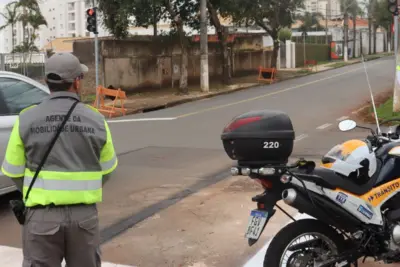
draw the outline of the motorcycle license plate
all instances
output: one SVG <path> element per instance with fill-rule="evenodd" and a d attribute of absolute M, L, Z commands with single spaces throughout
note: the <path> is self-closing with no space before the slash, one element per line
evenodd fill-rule
<path fill-rule="evenodd" d="M 245 236 L 246 238 L 251 239 L 258 240 L 258 239 L 262 232 L 264 228 L 267 221 L 268 216 L 268 212 L 267 211 L 259 210 L 252 210 L 250 215 L 246 233 Z"/>

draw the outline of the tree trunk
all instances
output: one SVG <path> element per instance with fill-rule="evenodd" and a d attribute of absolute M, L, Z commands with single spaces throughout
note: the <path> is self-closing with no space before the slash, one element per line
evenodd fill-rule
<path fill-rule="evenodd" d="M 179 89 L 178 93 L 181 94 L 188 94 L 188 72 L 187 68 L 188 64 L 188 52 L 186 44 L 182 44 L 181 42 L 182 55 L 181 53 L 180 72 L 180 78 Z"/>
<path fill-rule="evenodd" d="M 348 14 L 346 11 L 344 14 L 344 46 L 343 44 L 344 50 L 343 48 L 344 61 L 347 62 L 348 60 Z"/>
<path fill-rule="evenodd" d="M 385 29 L 385 34 L 383 40 L 384 53 L 385 51 L 386 53 L 388 49 L 387 44 L 388 37 L 388 33 Z"/>
<path fill-rule="evenodd" d="M 368 33 L 369 43 L 368 54 L 371 55 L 372 49 L 372 35 L 371 37 L 372 33 L 372 20 L 370 16 L 368 19 Z"/>
<path fill-rule="evenodd" d="M 279 40 L 276 38 L 274 38 L 274 43 L 272 56 L 271 63 L 271 68 L 277 68 L 277 61 L 278 55 L 280 44 Z"/>
<path fill-rule="evenodd" d="M 373 53 L 375 54 L 377 53 L 376 50 L 377 52 L 376 47 L 376 43 L 377 39 L 376 41 L 377 26 L 375 25 L 373 25 Z"/>
<path fill-rule="evenodd" d="M 153 0 L 153 36 L 157 36 L 157 15 L 155 5 L 155 1 Z"/>
<path fill-rule="evenodd" d="M 356 58 L 356 41 L 357 37 L 356 32 L 356 14 L 353 14 L 353 50 L 352 48 L 353 52 L 353 56 L 351 57 Z"/>
<path fill-rule="evenodd" d="M 179 85 L 178 94 L 188 94 L 188 73 L 187 69 L 188 61 L 188 41 L 185 34 L 182 20 L 179 16 L 174 10 L 171 5 L 170 0 L 164 0 L 164 4 L 170 15 L 173 18 L 177 28 L 180 41 L 181 51 L 180 74 L 180 80 Z"/>
<path fill-rule="evenodd" d="M 227 28 L 222 25 L 221 24 L 219 19 L 218 14 L 213 6 L 209 0 L 206 1 L 208 11 L 210 14 L 211 22 L 215 28 L 217 33 L 221 51 L 220 52 L 222 56 L 222 83 L 228 85 L 232 83 L 232 78 L 230 64 L 229 54 L 227 40 L 228 35 Z"/>
<path fill-rule="evenodd" d="M 12 52 L 11 50 L 12 54 L 13 61 L 14 63 L 14 51 L 13 51 L 15 47 L 14 36 L 15 36 L 14 31 L 14 24 L 15 23 L 11 24 L 12 36 Z"/>

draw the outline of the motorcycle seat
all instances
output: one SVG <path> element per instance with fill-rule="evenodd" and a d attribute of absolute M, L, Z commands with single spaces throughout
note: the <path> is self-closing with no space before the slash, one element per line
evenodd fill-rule
<path fill-rule="evenodd" d="M 296 176 L 307 181 L 313 182 L 320 186 L 333 190 L 337 189 L 341 189 L 348 192 L 353 194 L 359 196 L 363 195 L 369 192 L 373 187 L 373 179 L 370 179 L 366 184 L 360 185 L 354 182 L 353 180 L 345 178 L 337 174 L 333 171 L 328 169 L 316 167 L 313 171 L 309 173 L 305 170 L 299 169 L 293 172 Z"/>

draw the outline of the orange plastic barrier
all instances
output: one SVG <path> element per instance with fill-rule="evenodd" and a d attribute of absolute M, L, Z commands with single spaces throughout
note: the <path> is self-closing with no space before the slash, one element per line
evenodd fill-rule
<path fill-rule="evenodd" d="M 121 113 L 122 115 L 126 115 L 126 114 L 127 109 L 124 108 L 124 102 L 127 98 L 125 91 L 123 91 L 119 88 L 120 89 L 109 89 L 105 88 L 102 86 L 98 86 L 97 91 L 96 98 L 93 104 L 93 106 L 97 108 L 96 104 L 98 100 L 99 97 L 100 101 L 98 109 L 102 114 L 106 115 L 110 118 L 114 115 L 118 113 Z M 110 96 L 114 98 L 114 99 L 111 105 L 105 105 L 104 100 L 105 100 L 105 96 Z M 117 101 L 121 102 L 120 103 L 120 107 L 116 107 Z"/>
<path fill-rule="evenodd" d="M 276 68 L 264 68 L 260 66 L 259 68 L 259 72 L 258 81 L 269 82 L 271 85 L 274 81 L 278 80 L 276 78 L 277 71 Z"/>
<path fill-rule="evenodd" d="M 316 71 L 317 70 L 317 66 L 318 64 L 316 60 L 305 60 L 304 63 L 304 67 L 308 67 L 308 69 L 312 70 L 315 66 Z"/>

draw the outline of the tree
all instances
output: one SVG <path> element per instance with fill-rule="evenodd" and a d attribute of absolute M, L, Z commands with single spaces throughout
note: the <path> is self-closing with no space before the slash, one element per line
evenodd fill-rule
<path fill-rule="evenodd" d="M 374 8 L 376 7 L 375 2 L 378 0 L 365 0 L 364 5 L 366 9 L 368 18 L 368 29 L 369 45 L 369 49 L 368 54 L 371 55 L 372 53 L 372 34 L 373 20 Z"/>
<path fill-rule="evenodd" d="M 230 13 L 234 21 L 246 25 L 253 25 L 258 26 L 265 30 L 270 35 L 274 42 L 273 47 L 273 54 L 271 62 L 271 67 L 276 67 L 279 47 L 279 40 L 278 36 L 280 29 L 291 26 L 293 22 L 293 15 L 296 10 L 303 7 L 303 0 L 257 0 L 253 1 L 243 0 L 226 0 L 226 5 L 230 7 Z"/>
<path fill-rule="evenodd" d="M 305 45 L 306 47 L 306 39 L 308 31 L 324 29 L 323 28 L 320 24 L 319 21 L 323 16 L 319 13 L 314 13 L 306 12 L 303 14 L 298 16 L 298 18 L 301 22 L 302 23 L 300 27 L 299 26 L 299 31 L 302 32 L 303 40 L 303 53 L 304 65 L 306 61 L 306 50 Z"/>
<path fill-rule="evenodd" d="M 184 26 L 189 25 L 195 18 L 199 5 L 197 1 L 185 0 L 152 0 L 149 4 L 149 0 L 139 0 L 135 1 L 127 0 L 98 0 L 99 4 L 99 9 L 102 13 L 105 27 L 117 38 L 124 38 L 128 37 L 128 26 L 133 25 L 143 27 L 147 27 L 154 24 L 155 17 L 160 20 L 165 19 L 170 20 L 172 29 L 171 34 L 178 37 L 181 50 L 180 74 L 179 93 L 188 93 L 188 74 L 187 70 L 188 60 L 188 51 L 189 41 L 184 30 Z M 129 18 L 134 16 L 134 20 Z"/>
<path fill-rule="evenodd" d="M 278 38 L 281 42 L 285 43 L 287 39 L 288 40 L 291 40 L 292 32 L 289 28 L 282 28 L 278 33 Z"/>
<path fill-rule="evenodd" d="M 344 55 L 344 61 L 348 61 L 348 26 L 349 14 L 351 14 L 355 13 L 358 9 L 358 5 L 357 0 L 340 0 L 340 7 L 342 14 L 343 12 L 344 24 L 344 46 L 343 44 L 344 49 L 343 53 Z"/>
<path fill-rule="evenodd" d="M 12 36 L 12 50 L 14 49 L 15 45 L 15 38 L 14 40 L 15 35 L 14 31 L 16 23 L 19 21 L 19 16 L 17 8 L 17 5 L 14 3 L 16 2 L 13 2 L 6 5 L 4 13 L 0 13 L 0 14 L 5 20 L 5 24 L 0 27 L 0 30 L 3 30 L 10 26 L 11 26 Z"/>
<path fill-rule="evenodd" d="M 352 17 L 353 25 L 353 58 L 357 57 L 356 56 L 356 52 L 355 54 L 356 49 L 357 31 L 356 32 L 357 26 L 357 16 L 359 15 L 363 15 L 363 11 L 357 2 L 356 6 L 355 6 L 350 9 L 350 13 Z"/>
<path fill-rule="evenodd" d="M 27 34 L 28 30 L 27 25 L 28 27 L 30 17 L 32 13 L 36 13 L 41 14 L 40 8 L 37 0 L 21 0 L 12 3 L 15 3 L 17 8 L 22 8 L 22 13 L 19 17 L 19 19 L 22 23 L 23 29 L 23 42 L 28 42 L 29 36 L 28 37 L 29 33 Z"/>
<path fill-rule="evenodd" d="M 391 13 L 390 12 L 387 7 L 387 1 L 383 0 L 380 0 L 376 2 L 376 4 L 373 16 L 375 20 L 375 25 L 378 27 L 376 28 L 381 27 L 385 30 L 387 34 L 387 39 L 389 41 L 385 44 L 387 45 L 391 39 L 391 26 L 393 22 L 393 18 Z M 386 45 L 385 50 L 387 50 L 387 46 Z"/>
<path fill-rule="evenodd" d="M 207 0 L 206 3 L 210 18 L 211 23 L 214 27 L 216 31 L 219 41 L 222 58 L 222 80 L 223 84 L 230 84 L 232 79 L 231 72 L 229 54 L 227 40 L 229 34 L 227 28 L 221 24 L 218 14 L 222 14 L 229 17 L 229 9 L 226 5 L 224 1 L 216 0 Z"/>

